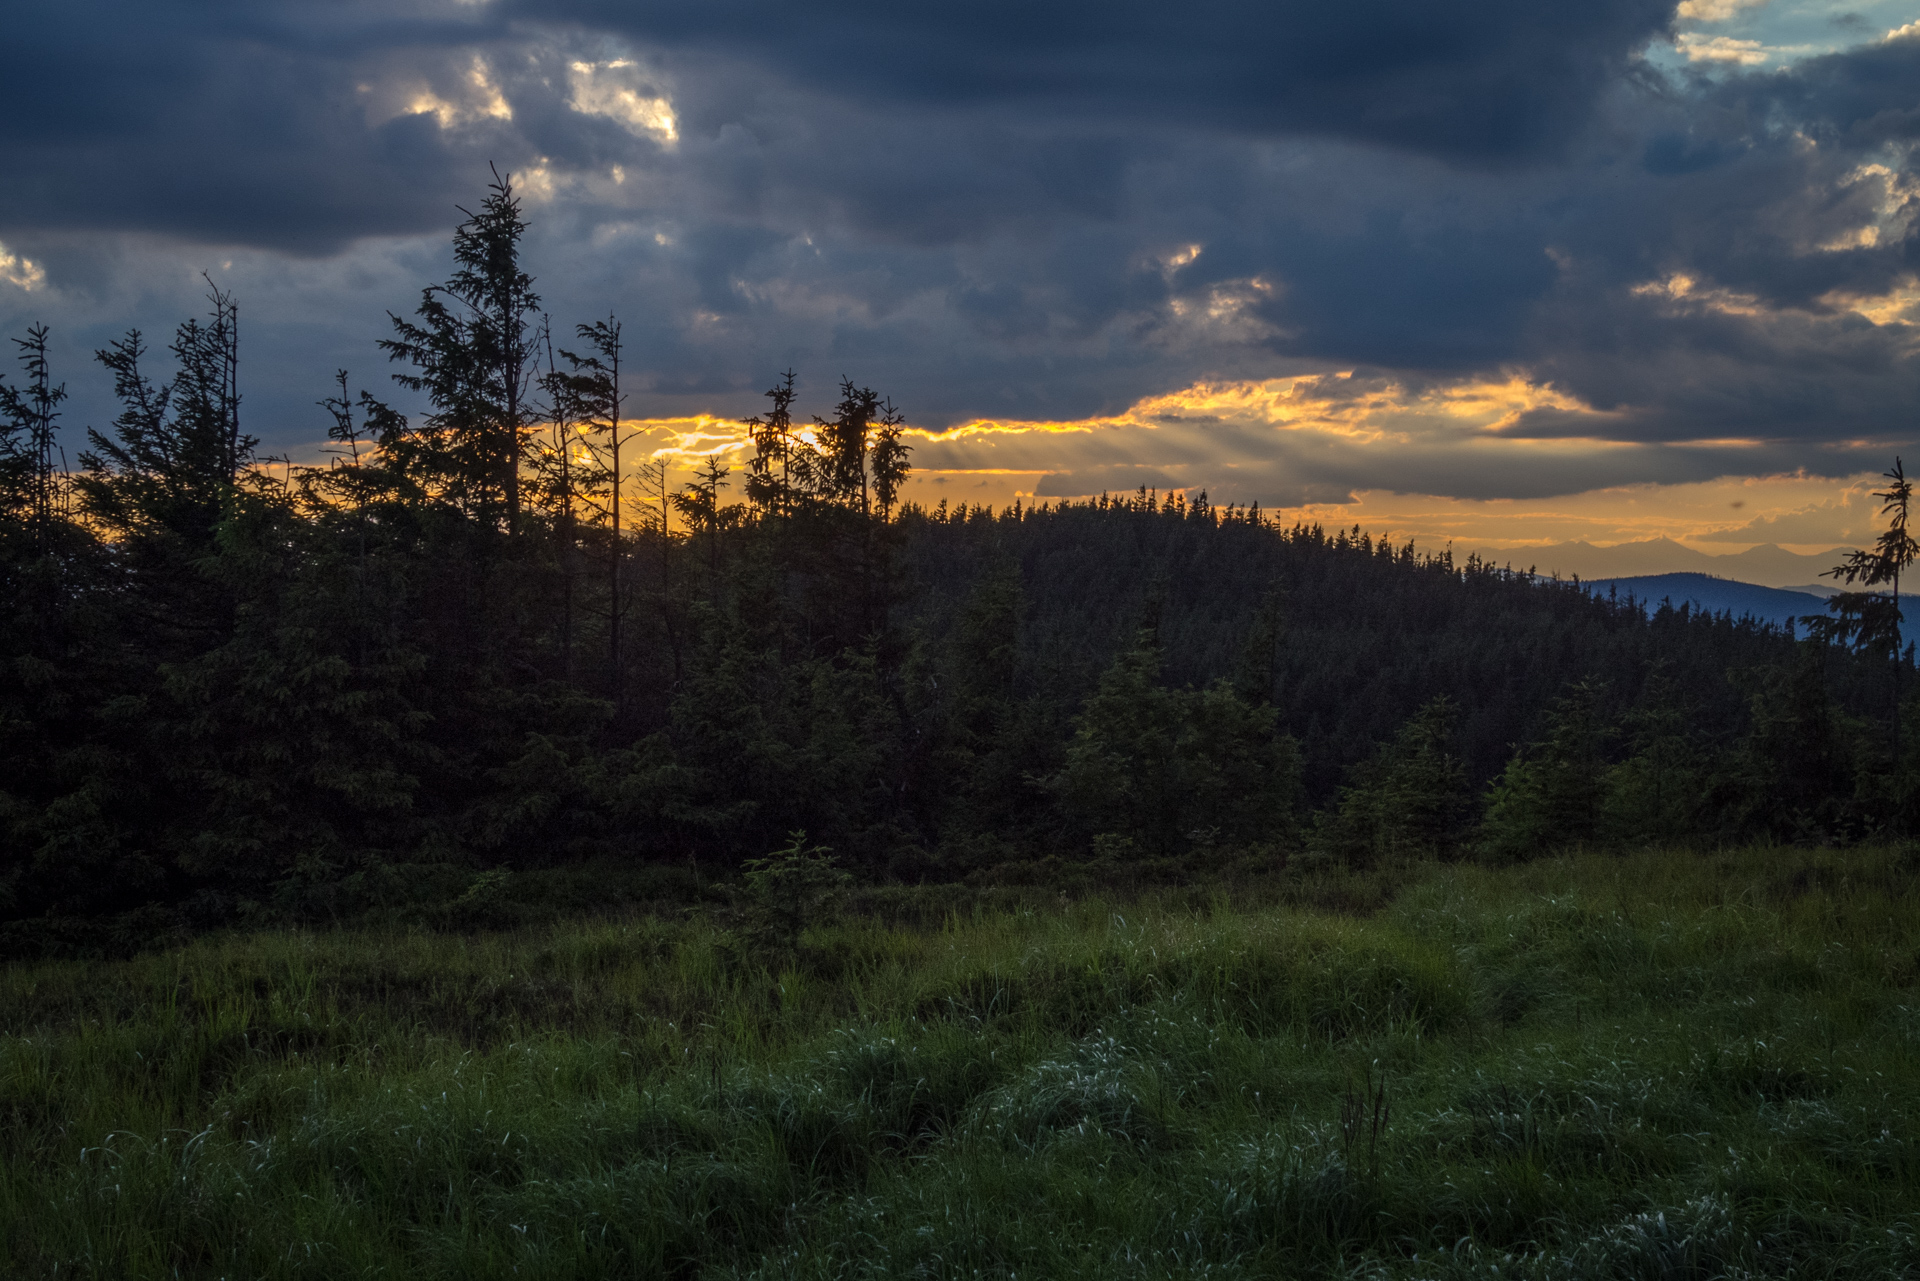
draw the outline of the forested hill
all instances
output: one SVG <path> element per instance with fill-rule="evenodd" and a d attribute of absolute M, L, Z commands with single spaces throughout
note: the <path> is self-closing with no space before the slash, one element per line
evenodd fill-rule
<path fill-rule="evenodd" d="M 1520 745 L 1544 732 L 1546 708 L 1570 685 L 1590 677 L 1605 687 L 1606 711 L 1619 715 L 1645 699 L 1649 675 L 1660 675 L 1683 694 L 1694 730 L 1709 739 L 1735 736 L 1746 723 L 1752 677 L 1794 661 L 1796 647 L 1783 630 L 1690 608 L 1655 608 L 1643 619 L 1626 603 L 1589 598 L 1576 585 L 1536 579 L 1471 557 L 1466 562 L 1376 540 L 1363 531 L 1274 526 L 1258 514 L 1143 494 L 1089 504 L 910 516 L 905 524 L 913 625 L 928 638 L 946 634 L 969 591 L 1004 565 L 1017 565 L 1022 592 L 1021 689 L 1077 701 L 1145 619 L 1156 622 L 1169 683 L 1199 685 L 1224 677 L 1262 688 L 1302 746 L 1309 795 L 1324 801 L 1349 767 L 1387 739 L 1425 702 L 1444 694 L 1460 707 L 1454 740 L 1475 786 L 1492 779 Z M 1864 712 L 1885 690 L 1886 676 L 1835 656 L 1829 673 L 1842 700 Z"/>
<path fill-rule="evenodd" d="M 1841 840 L 1915 826 L 1915 732 L 1895 733 L 1892 711 L 1911 657 L 1894 658 L 1892 599 L 1865 592 L 1818 642 L 1683 609 L 1641 610 L 1486 564 L 1295 526 L 1175 494 L 1005 510 L 924 510 L 902 501 L 912 462 L 898 410 L 850 381 L 807 422 L 791 374 L 773 386 L 741 470 L 715 459 L 677 489 L 622 416 L 621 325 L 612 318 L 553 334 L 517 258 L 524 223 L 505 179 L 454 238 L 460 270 L 380 345 L 430 408 L 412 419 L 338 375 L 329 466 L 265 467 L 241 425 L 237 302 L 216 290 L 210 316 L 182 324 L 161 361 L 136 332 L 96 354 L 122 406 L 67 472 L 55 444 L 61 396 L 41 327 L 19 339 L 24 377 L 0 392 L 0 952 L 51 948 L 103 922 L 221 923 L 263 912 L 324 917 L 387 901 L 426 867 L 463 874 L 611 859 L 731 870 L 771 852 L 831 849 L 843 868 L 877 880 L 1005 878 L 1042 864 L 1130 865 L 1168 878 L 1233 859 L 1271 868 L 1295 857 L 1525 857 L 1562 845 L 1754 838 Z"/>

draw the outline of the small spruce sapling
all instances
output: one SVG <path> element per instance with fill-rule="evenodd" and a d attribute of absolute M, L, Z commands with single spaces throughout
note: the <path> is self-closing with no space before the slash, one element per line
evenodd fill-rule
<path fill-rule="evenodd" d="M 745 934 L 755 946 L 794 950 L 806 926 L 829 916 L 853 878 L 840 868 L 827 847 L 808 845 L 805 831 L 791 832 L 788 845 L 761 858 L 746 860 L 742 876 L 746 891 Z"/>

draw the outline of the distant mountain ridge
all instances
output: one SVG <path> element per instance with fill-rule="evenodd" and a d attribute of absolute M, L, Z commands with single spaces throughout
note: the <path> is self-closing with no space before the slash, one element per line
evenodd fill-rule
<path fill-rule="evenodd" d="M 1810 593 L 1728 580 L 1692 571 L 1666 574 L 1583 581 L 1581 585 L 1599 596 L 1613 595 L 1623 600 L 1631 596 L 1652 612 L 1667 600 L 1677 607 L 1685 603 L 1712 613 L 1730 613 L 1736 618 L 1748 617 L 1805 633 L 1800 618 L 1807 615 L 1823 615 L 1826 611 L 1824 598 Z"/>
<path fill-rule="evenodd" d="M 1763 544 L 1735 554 L 1709 555 L 1670 539 L 1660 538 L 1605 547 L 1578 541 L 1523 548 L 1477 549 L 1482 559 L 1498 565 L 1510 564 L 1516 569 L 1585 580 L 1659 576 L 1686 573 L 1762 586 L 1804 591 L 1821 580 L 1821 575 L 1845 558 L 1852 549 L 1841 547 L 1810 555 L 1794 553 L 1773 544 Z"/>
<path fill-rule="evenodd" d="M 1736 619 L 1747 617 L 1785 627 L 1791 625 L 1797 635 L 1806 636 L 1806 628 L 1800 619 L 1808 615 L 1826 615 L 1826 599 L 1841 589 L 1823 583 L 1791 588 L 1777 588 L 1728 580 L 1697 573 L 1681 573 L 1581 581 L 1595 595 L 1613 594 L 1622 599 L 1630 596 L 1644 605 L 1650 614 L 1667 600 L 1677 607 L 1685 602 L 1714 614 L 1731 613 Z M 1903 638 L 1910 641 L 1916 638 L 1906 634 L 1904 613 L 1913 611 L 1915 624 L 1920 627 L 1920 602 L 1912 602 L 1903 594 Z"/>

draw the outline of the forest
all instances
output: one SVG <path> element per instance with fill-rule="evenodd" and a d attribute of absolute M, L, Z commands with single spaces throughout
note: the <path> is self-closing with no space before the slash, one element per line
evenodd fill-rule
<path fill-rule="evenodd" d="M 0 923 L 0 956 L 86 954 L 236 923 L 334 921 L 434 886 L 570 866 L 680 866 L 721 878 L 780 859 L 873 885 L 1022 885 L 1087 874 L 1166 884 L 1203 871 L 1427 859 L 1515 863 L 1569 847 L 1622 851 L 1765 841 L 1824 846 L 1908 835 L 1918 818 L 1910 652 L 1899 649 L 1895 596 L 1857 591 L 1802 636 L 1725 616 L 1599 598 L 1524 570 L 1211 504 L 1205 494 L 1137 494 L 1001 509 L 906 502 L 911 456 L 902 409 L 850 380 L 806 416 L 795 373 L 775 377 L 744 468 L 713 458 L 685 484 L 634 441 L 617 318 L 565 326 L 546 316 L 521 249 L 528 224 L 509 180 L 500 178 L 454 235 L 454 268 L 379 345 L 399 386 L 428 408 L 408 416 L 341 370 L 320 407 L 333 448 L 325 465 L 269 466 L 243 425 L 237 300 L 217 288 L 160 353 L 135 331 L 96 353 L 121 408 L 69 466 L 60 448 L 64 384 L 39 326 L 16 338 L 20 369 L 0 387 Z M 1913 557 L 1885 541 L 1845 571 L 1872 590 Z M 1889 537 L 1905 538 L 1905 478 L 1896 479 Z"/>
<path fill-rule="evenodd" d="M 1153 491 L 1007 508 L 916 504 L 906 411 L 851 379 L 807 413 L 797 372 L 777 373 L 742 454 L 713 453 L 690 478 L 642 443 L 619 319 L 558 325 L 542 310 L 508 179 L 455 232 L 453 272 L 385 331 L 382 394 L 340 370 L 315 412 L 332 452 L 307 466 L 268 458 L 243 425 L 239 301 L 217 287 L 160 351 L 132 332 L 96 353 L 120 408 L 71 461 L 46 328 L 25 331 L 0 405 L 0 1274 L 37 1278 L 854 1278 L 939 1277 L 1818 1278 L 1920 1276 L 1920 832 L 1914 664 L 1898 628 L 1911 487 L 1894 460 L 1878 540 L 1833 568 L 1846 590 L 1796 630 L 1604 596 L 1516 567 Z"/>

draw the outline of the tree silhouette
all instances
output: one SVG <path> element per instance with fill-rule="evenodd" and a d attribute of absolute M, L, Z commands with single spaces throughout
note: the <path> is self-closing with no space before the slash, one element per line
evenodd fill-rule
<path fill-rule="evenodd" d="M 993 509 L 910 502 L 904 417 L 873 390 L 843 379 L 831 414 L 797 426 L 794 374 L 783 374 L 754 420 L 742 504 L 723 503 L 730 470 L 713 454 L 691 482 L 642 451 L 622 399 L 632 375 L 616 318 L 552 334 L 519 258 L 525 227 L 509 179 L 496 174 L 486 202 L 454 234 L 457 269 L 384 344 L 429 405 L 413 422 L 338 376 L 322 402 L 332 459 L 269 475 L 241 427 L 236 302 L 216 287 L 208 314 L 178 327 L 163 371 L 136 332 L 98 352 L 120 401 L 65 487 L 53 467 L 58 408 L 42 326 L 18 341 L 27 373 L 0 396 L 0 949 L 134 912 L 216 924 L 259 911 L 309 919 L 357 912 L 436 865 L 536 867 L 577 859 L 686 860 L 736 872 L 799 829 L 842 852 L 849 870 L 907 880 L 1041 875 L 1058 861 L 1132 854 L 1143 873 L 1264 864 L 1301 848 L 1299 816 L 1317 801 L 1316 842 L 1364 857 L 1451 857 L 1477 834 L 1482 848 L 1528 856 L 1574 840 L 1848 838 L 1920 827 L 1920 793 L 1881 767 L 1884 741 L 1859 729 L 1907 661 L 1897 652 L 1911 492 L 1898 459 L 1881 494 L 1887 533 L 1834 572 L 1853 590 L 1813 629 L 1831 644 L 1685 608 L 1644 609 L 1508 570 L 1175 492 Z M 582 674 L 604 638 L 608 682 Z"/>
<path fill-rule="evenodd" d="M 588 347 L 585 356 L 563 348 L 559 353 L 569 366 L 565 372 L 550 371 L 549 392 L 556 404 L 556 414 L 577 423 L 585 435 L 583 443 L 604 483 L 591 486 L 581 496 L 607 527 L 608 621 L 608 648 L 613 698 L 617 706 L 623 695 L 623 649 L 624 593 L 621 570 L 625 558 L 623 488 L 625 470 L 621 454 L 632 438 L 621 423 L 625 396 L 621 383 L 622 322 L 610 315 L 608 319 L 576 325 L 576 335 Z"/>
<path fill-rule="evenodd" d="M 1858 549 L 1823 576 L 1868 588 L 1886 587 L 1887 591 L 1839 592 L 1826 603 L 1830 615 L 1803 617 L 1813 637 L 1824 642 L 1889 656 L 1892 668 L 1891 745 L 1896 769 L 1900 759 L 1900 677 L 1903 664 L 1899 579 L 1920 555 L 1920 544 L 1908 533 L 1912 485 L 1904 475 L 1902 461 L 1897 456 L 1893 468 L 1883 474 L 1890 485 L 1872 495 L 1882 501 L 1881 514 L 1889 523 L 1870 549 Z"/>
<path fill-rule="evenodd" d="M 728 509 L 720 503 L 720 491 L 726 487 L 730 469 L 720 463 L 718 454 L 708 456 L 703 467 L 696 474 L 696 479 L 673 497 L 674 508 L 680 512 L 691 530 L 704 536 L 708 544 L 710 582 L 717 584 L 720 570 L 719 541 L 721 529 L 739 515 L 738 504 Z"/>
<path fill-rule="evenodd" d="M 0 383 L 0 485 L 5 487 L 8 506 L 24 511 L 37 556 L 49 553 L 62 491 L 62 468 L 56 464 L 56 422 L 67 393 L 65 385 L 52 386 L 47 355 L 48 328 L 44 325 L 29 326 L 26 337 L 14 339 L 27 377 L 24 390 Z"/>
<path fill-rule="evenodd" d="M 454 233 L 455 274 L 444 284 L 425 288 L 414 321 L 389 314 L 396 335 L 379 343 L 391 360 L 409 362 L 417 372 L 393 375 L 400 386 L 427 394 L 433 409 L 422 426 L 383 443 L 401 467 L 429 476 L 442 495 L 484 523 L 517 533 L 521 514 L 521 465 L 532 423 L 528 394 L 539 371 L 529 327 L 540 302 L 520 261 L 520 243 L 527 229 L 510 178 L 497 172 L 478 214 L 461 209 L 467 217 Z"/>
<path fill-rule="evenodd" d="M 812 448 L 795 435 L 792 423 L 792 405 L 796 395 L 794 372 L 788 369 L 777 384 L 764 394 L 773 403 L 768 413 L 745 420 L 755 449 L 746 486 L 747 499 L 763 514 L 778 517 L 792 517 L 797 505 L 797 494 L 809 488 Z"/>
<path fill-rule="evenodd" d="M 140 366 L 148 351 L 138 330 L 96 352 L 96 357 L 112 374 L 121 409 L 110 435 L 88 428 L 89 449 L 80 456 L 84 473 L 75 481 L 90 515 L 116 533 L 143 539 L 177 539 L 194 548 L 210 543 L 238 480 L 254 458 L 255 440 L 241 432 L 239 418 L 237 304 L 232 295 L 213 288 L 209 296 L 213 311 L 205 322 L 192 318 L 179 326 L 170 349 L 178 364 L 175 376 L 165 384 L 155 383 Z"/>

